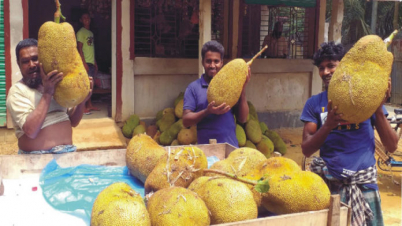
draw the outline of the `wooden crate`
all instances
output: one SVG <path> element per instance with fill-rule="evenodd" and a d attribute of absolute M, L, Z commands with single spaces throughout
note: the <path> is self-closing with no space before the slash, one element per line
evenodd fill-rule
<path fill-rule="evenodd" d="M 78 152 L 62 154 L 24 155 L 0 156 L 0 182 L 4 179 L 18 179 L 30 176 L 39 177 L 42 170 L 51 160 L 56 159 L 57 163 L 62 167 L 70 167 L 77 166 L 81 164 L 87 164 L 111 166 L 126 166 L 125 157 L 126 149 L 116 149 L 114 150 L 91 151 L 85 152 Z M 300 225 L 318 226 L 335 225 L 345 226 L 350 224 L 350 207 L 339 202 L 339 196 L 331 197 L 333 200 L 330 209 L 300 213 L 261 218 L 245 221 L 222 224 L 220 226 L 242 226 L 279 225 L 281 226 Z M 193 145 L 205 151 L 206 156 L 216 156 L 220 159 L 224 159 L 236 148 L 228 144 L 208 144 L 206 145 Z M 3 194 L 2 189 L 8 189 L 0 186 L 0 196 Z M 166 150 L 176 148 L 177 147 L 165 147 Z"/>

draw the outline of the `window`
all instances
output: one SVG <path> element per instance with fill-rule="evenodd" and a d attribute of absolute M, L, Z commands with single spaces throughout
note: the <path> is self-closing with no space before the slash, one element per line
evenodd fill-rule
<path fill-rule="evenodd" d="M 135 7 L 134 35 L 135 43 L 135 55 L 141 57 L 154 57 L 177 58 L 198 58 L 199 32 L 199 0 L 184 0 L 168 1 L 146 0 L 135 0 Z M 212 39 L 221 42 L 223 38 L 223 1 L 216 0 L 212 0 Z"/>
<path fill-rule="evenodd" d="M 240 38 L 242 46 L 240 56 L 245 58 L 249 58 L 256 54 L 263 46 L 268 45 L 268 49 L 262 55 L 263 58 L 281 58 L 300 59 L 311 58 L 314 50 L 315 30 L 315 8 L 287 7 L 273 7 L 262 5 L 251 4 L 244 6 L 242 22 L 243 21 L 242 27 L 243 31 Z"/>

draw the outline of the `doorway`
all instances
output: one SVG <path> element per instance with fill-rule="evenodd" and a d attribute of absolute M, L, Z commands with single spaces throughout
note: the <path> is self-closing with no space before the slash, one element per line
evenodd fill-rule
<path fill-rule="evenodd" d="M 99 109 L 99 111 L 93 110 L 82 118 L 98 118 L 111 117 L 111 80 L 112 49 L 111 46 L 111 0 L 60 0 L 61 8 L 63 14 L 66 18 L 66 22 L 70 23 L 73 27 L 76 34 L 82 26 L 80 19 L 83 12 L 88 12 L 91 18 L 90 30 L 93 32 L 95 47 L 95 59 L 98 66 L 98 72 L 94 77 L 94 90 L 91 98 L 92 104 L 95 108 Z M 29 22 L 29 37 L 37 39 L 40 26 L 47 21 L 53 21 L 53 15 L 56 10 L 55 1 L 53 0 L 30 0 L 28 4 Z"/>

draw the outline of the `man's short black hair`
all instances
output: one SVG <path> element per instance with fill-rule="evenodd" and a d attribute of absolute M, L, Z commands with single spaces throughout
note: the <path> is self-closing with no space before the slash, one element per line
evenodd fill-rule
<path fill-rule="evenodd" d="M 214 40 L 213 40 L 205 43 L 202 48 L 202 59 L 204 59 L 206 52 L 210 51 L 212 52 L 216 52 L 220 53 L 221 57 L 221 59 L 223 59 L 224 53 L 224 47 L 218 42 Z"/>
<path fill-rule="evenodd" d="M 16 52 L 17 63 L 19 63 L 20 55 L 19 57 L 20 50 L 24 48 L 33 46 L 37 46 L 37 40 L 32 38 L 29 38 L 25 39 L 19 42 L 16 47 L 15 54 Z"/>
<path fill-rule="evenodd" d="M 341 60 L 345 54 L 345 52 L 344 47 L 340 44 L 336 44 L 332 41 L 330 42 L 325 42 L 321 44 L 321 48 L 314 53 L 313 59 L 313 63 L 315 66 L 319 66 L 324 60 L 341 61 Z"/>

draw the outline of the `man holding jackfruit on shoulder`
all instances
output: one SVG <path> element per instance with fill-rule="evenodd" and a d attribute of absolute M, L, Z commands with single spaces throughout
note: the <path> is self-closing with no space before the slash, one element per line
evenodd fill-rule
<path fill-rule="evenodd" d="M 208 144 L 210 139 L 216 139 L 218 143 L 228 143 L 238 148 L 238 143 L 235 132 L 236 124 L 234 118 L 234 114 L 237 120 L 242 123 L 246 122 L 249 111 L 245 92 L 245 88 L 250 78 L 250 68 L 248 71 L 248 75 L 239 99 L 236 105 L 232 108 L 225 103 L 215 107 L 215 102 L 208 103 L 207 96 L 207 90 L 210 82 L 223 66 L 224 47 L 216 41 L 208 41 L 203 45 L 202 52 L 202 63 L 205 73 L 198 79 L 190 84 L 187 88 L 184 95 L 183 116 L 183 124 L 186 128 L 197 124 L 197 138 L 198 144 Z"/>
<path fill-rule="evenodd" d="M 7 98 L 7 108 L 11 115 L 16 135 L 18 139 L 19 154 L 45 154 L 50 153 L 54 154 L 59 153 L 72 152 L 77 149 L 72 143 L 72 128 L 78 125 L 82 118 L 85 108 L 85 102 L 91 97 L 93 84 L 90 78 L 90 92 L 83 102 L 75 107 L 68 109 L 61 106 L 55 101 L 53 97 L 56 85 L 63 79 L 63 73 L 54 70 L 45 75 L 42 64 L 38 60 L 38 53 L 37 40 L 33 39 L 26 39 L 19 42 L 16 48 L 16 58 L 23 78 L 12 86 L 9 91 Z"/>
<path fill-rule="evenodd" d="M 337 113 L 338 106 L 332 105 L 332 100 L 328 100 L 328 88 L 331 80 L 345 53 L 342 45 L 330 42 L 322 44 L 320 49 L 315 53 L 313 59 L 325 86 L 325 91 L 311 97 L 307 100 L 300 118 L 304 123 L 302 147 L 303 154 L 308 157 L 320 150 L 320 158 L 315 158 L 311 164 L 310 170 L 321 176 L 327 184 L 332 194 L 340 194 L 341 200 L 352 207 L 352 225 L 384 225 L 381 207 L 381 201 L 377 183 L 376 161 L 374 155 L 375 150 L 374 133 L 375 126 L 382 142 L 388 151 L 392 152 L 397 148 L 398 137 L 391 127 L 386 118 L 387 112 L 383 104 L 390 94 L 390 88 L 386 91 L 385 98 L 370 118 L 360 123 L 349 123 L 342 118 L 343 114 Z"/>

